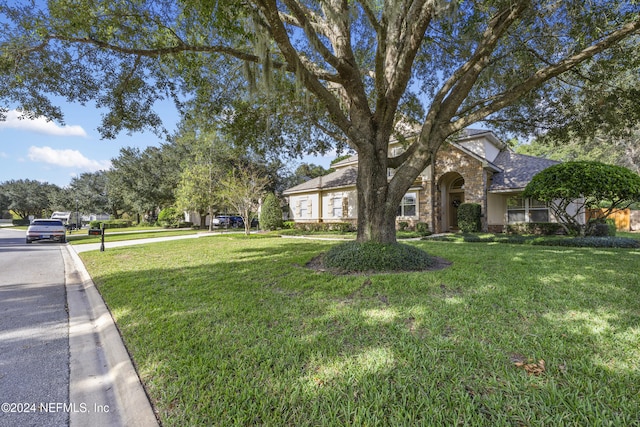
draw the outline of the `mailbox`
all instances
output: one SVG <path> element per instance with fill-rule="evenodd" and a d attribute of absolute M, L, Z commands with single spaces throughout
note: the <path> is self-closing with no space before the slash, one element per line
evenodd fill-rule
<path fill-rule="evenodd" d="M 103 230 L 101 229 L 89 229 L 88 231 L 88 235 L 93 236 L 98 236 L 102 235 Z"/>

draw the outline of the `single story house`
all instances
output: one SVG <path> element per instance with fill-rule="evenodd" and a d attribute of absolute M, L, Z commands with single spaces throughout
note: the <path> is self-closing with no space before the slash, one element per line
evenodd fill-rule
<path fill-rule="evenodd" d="M 413 225 L 419 222 L 427 223 L 433 232 L 443 232 L 457 230 L 457 208 L 462 203 L 476 203 L 482 206 L 482 230 L 493 232 L 503 232 L 508 224 L 526 222 L 556 222 L 546 204 L 536 200 L 523 198 L 521 194 L 534 175 L 557 162 L 549 159 L 517 154 L 491 131 L 468 129 L 458 139 L 443 146 L 436 156 L 435 167 L 428 166 L 409 189 L 398 209 L 397 223 L 403 221 Z M 333 172 L 285 190 L 283 194 L 289 199 L 289 218 L 297 222 L 355 222 L 357 217 L 356 177 L 357 171 L 357 155 L 332 165 Z M 402 147 L 398 142 L 392 142 L 389 147 L 392 155 L 400 154 Z M 393 169 L 387 173 L 392 177 Z"/>

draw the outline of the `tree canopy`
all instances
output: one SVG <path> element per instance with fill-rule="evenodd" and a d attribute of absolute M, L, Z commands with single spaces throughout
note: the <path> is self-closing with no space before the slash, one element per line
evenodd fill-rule
<path fill-rule="evenodd" d="M 529 143 L 518 145 L 515 150 L 522 154 L 538 156 L 560 161 L 598 161 L 603 163 L 614 164 L 628 168 L 634 172 L 640 173 L 640 125 L 626 131 L 626 135 L 618 135 L 601 131 L 594 132 L 588 137 L 570 137 L 567 141 L 553 140 L 550 135 L 543 139 L 536 139 Z"/>
<path fill-rule="evenodd" d="M 52 101 L 54 94 L 82 104 L 91 100 L 106 111 L 100 131 L 108 138 L 123 130 L 159 129 L 159 118 L 152 107 L 159 100 L 173 98 L 184 111 L 207 111 L 231 124 L 241 136 L 252 116 L 266 123 L 286 123 L 285 117 L 296 121 L 284 138 L 264 138 L 251 141 L 281 152 L 325 151 L 330 144 L 353 148 L 358 154 L 357 203 L 358 241 L 395 242 L 395 213 L 405 193 L 448 137 L 476 123 L 484 122 L 498 128 L 526 133 L 563 124 L 557 117 L 557 106 L 574 105 L 589 90 L 639 68 L 637 59 L 640 6 L 634 1 L 526 1 L 450 2 L 442 0 L 393 1 L 345 0 L 265 0 L 204 2 L 191 0 L 140 0 L 124 2 L 100 1 L 79 4 L 62 0 L 50 0 L 46 9 L 36 2 L 22 6 L 0 1 L 0 98 L 4 104 L 18 105 L 28 115 L 42 115 L 62 121 L 63 113 Z M 392 137 L 401 137 L 413 131 L 402 154 L 390 158 L 387 148 Z M 392 178 L 387 180 L 387 168 L 396 169 Z M 603 98 L 601 108 L 606 108 L 611 98 Z"/>
<path fill-rule="evenodd" d="M 548 203 L 554 214 L 571 234 L 575 230 L 579 230 L 582 235 L 589 232 L 590 224 L 580 221 L 585 217 L 586 209 L 596 209 L 602 207 L 604 202 L 607 206 L 602 216 L 604 219 L 617 209 L 623 209 L 640 200 L 640 176 L 626 168 L 592 161 L 575 161 L 558 164 L 548 168 L 535 175 L 525 189 L 523 196 L 537 199 Z"/>
<path fill-rule="evenodd" d="M 59 196 L 61 190 L 58 186 L 48 183 L 42 183 L 36 180 L 10 180 L 0 184 L 0 192 L 6 204 L 6 209 L 10 210 L 16 214 L 22 219 L 26 219 L 30 216 L 41 218 L 50 216 L 52 212 L 51 206 L 54 199 Z"/>

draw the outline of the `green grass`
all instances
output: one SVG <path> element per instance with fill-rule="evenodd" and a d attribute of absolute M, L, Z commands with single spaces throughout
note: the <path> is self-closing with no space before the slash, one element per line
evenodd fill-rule
<path fill-rule="evenodd" d="M 372 426 L 456 425 L 475 426 L 631 426 L 640 423 L 640 254 L 640 250 L 559 248 L 490 243 L 411 242 L 429 253 L 454 262 L 448 269 L 430 272 L 345 276 L 309 271 L 303 265 L 336 243 L 266 237 L 256 238 L 227 235 L 202 239 L 169 242 L 81 254 L 114 316 L 164 426 L 228 425 L 309 426 L 367 425 Z M 529 376 L 521 363 L 536 363 L 544 359 L 546 372 Z"/>

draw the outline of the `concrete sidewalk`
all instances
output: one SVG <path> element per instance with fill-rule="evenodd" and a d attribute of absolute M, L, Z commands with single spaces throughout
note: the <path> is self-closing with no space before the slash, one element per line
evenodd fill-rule
<path fill-rule="evenodd" d="M 70 412 L 70 426 L 92 426 L 96 427 L 109 426 L 159 426 L 157 419 L 128 353 L 107 307 L 73 246 L 66 245 L 62 250 L 65 266 L 65 280 L 69 317 L 70 375 L 69 400 L 76 403 L 81 402 L 86 405 L 86 411 Z M 140 245 L 143 241 L 133 241 Z"/>
<path fill-rule="evenodd" d="M 109 241 L 107 236 L 105 239 L 105 250 L 108 250 L 109 248 L 130 246 L 151 243 L 173 240 L 192 239 L 201 237 L 201 234 L 191 234 L 187 235 L 184 235 L 161 237 L 138 239 L 134 240 L 116 241 Z M 91 243 L 89 244 L 83 244 L 69 245 L 77 253 L 98 250 L 100 249 L 101 243 Z"/>

